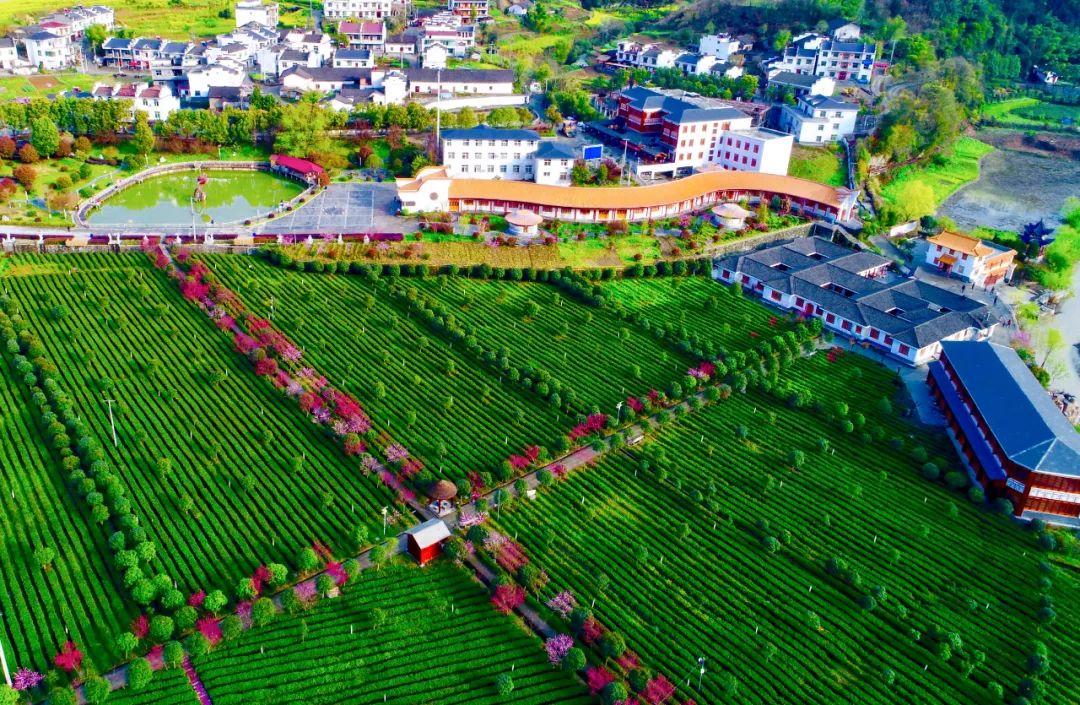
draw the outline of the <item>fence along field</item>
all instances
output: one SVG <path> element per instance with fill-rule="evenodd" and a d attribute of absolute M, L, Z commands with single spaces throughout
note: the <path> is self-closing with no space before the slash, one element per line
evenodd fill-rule
<path fill-rule="evenodd" d="M 503 384 L 482 370 L 482 366 L 428 331 L 381 287 L 354 275 L 303 274 L 280 269 L 262 261 L 228 255 L 201 256 L 213 272 L 257 314 L 268 314 L 272 299 L 275 324 L 297 344 L 303 346 L 308 360 L 339 387 L 357 398 L 379 428 L 387 431 L 435 472 L 457 480 L 469 472 L 489 470 L 530 443 L 549 444 L 573 423 L 548 405 L 531 398 L 508 381 Z"/>
<path fill-rule="evenodd" d="M 225 337 L 210 324 L 141 253 L 17 257 L 4 281 L 60 371 L 61 379 L 107 452 L 109 463 L 119 471 L 142 523 L 158 546 L 156 562 L 187 589 L 229 588 L 264 562 L 292 563 L 298 550 L 319 539 L 340 554 L 356 549 L 348 537 L 356 523 L 366 523 L 373 532 L 381 523 L 380 507 L 390 503 L 386 489 L 323 437 L 298 409 L 282 401 L 274 387 L 257 378 Z M 106 398 L 113 399 L 119 447 L 113 448 Z"/>
<path fill-rule="evenodd" d="M 641 450 L 650 468 L 625 455 L 604 460 L 597 468 L 577 473 L 536 502 L 521 504 L 501 520 L 551 576 L 550 590 L 571 588 L 585 606 L 596 598 L 595 612 L 603 624 L 622 633 L 644 663 L 681 682 L 681 695 L 703 702 L 836 702 L 1001 703 L 990 682 L 999 682 L 1010 700 L 1023 677 L 1034 638 L 1048 641 L 1056 664 L 1075 663 L 1077 611 L 1065 591 L 1075 593 L 1075 582 L 1065 576 L 1054 600 L 1058 621 L 1046 628 L 1037 624 L 1042 555 L 1030 534 L 923 479 L 907 451 L 855 440 L 824 414 L 793 410 L 756 391 L 689 415 Z M 1076 691 L 1075 675 L 1058 669 L 1043 685 L 1061 703 Z M 702 654 L 709 664 L 700 696 L 685 681 Z M 846 560 L 848 581 L 827 571 L 825 563 L 834 556 Z M 793 471 L 790 450 L 806 454 L 803 466 Z M 821 437 L 836 454 L 814 450 Z M 946 660 L 940 644 L 956 637 Z M 875 596 L 872 611 L 861 605 L 866 595 Z M 709 511 L 701 497 L 717 501 L 716 512 Z M 769 552 L 767 536 L 776 539 L 776 554 Z M 746 439 L 736 437 L 739 425 L 749 431 Z"/>
<path fill-rule="evenodd" d="M 115 655 L 112 638 L 125 627 L 132 611 L 123 604 L 114 584 L 114 577 L 102 558 L 108 555 L 104 532 L 99 532 L 65 485 L 59 463 L 50 454 L 32 416 L 30 404 L 10 365 L 10 357 L 3 354 L 0 375 L 0 564 L 0 637 L 12 672 L 21 667 L 44 671 L 51 665 L 51 657 L 69 637 L 86 650 L 100 668 L 110 665 Z M 44 546 L 54 552 L 47 569 L 43 568 L 35 552 Z"/>
<path fill-rule="evenodd" d="M 467 325 L 475 329 L 478 340 L 488 349 L 506 348 L 511 365 L 520 366 L 529 364 L 546 371 L 574 392 L 583 411 L 596 404 L 603 413 L 615 414 L 615 405 L 630 395 L 640 396 L 653 388 L 663 390 L 672 382 L 681 381 L 698 360 L 667 347 L 651 335 L 603 308 L 594 308 L 578 302 L 556 287 L 541 283 L 472 280 L 455 277 L 438 277 L 428 280 L 415 280 L 408 283 L 440 301 Z"/>
<path fill-rule="evenodd" d="M 502 702 L 530 705 L 594 703 L 578 680 L 548 663 L 540 641 L 491 606 L 487 592 L 446 560 L 421 568 L 397 562 L 376 570 L 367 570 L 337 599 L 321 600 L 315 607 L 296 616 L 281 615 L 269 626 L 253 630 L 194 662 L 215 705 L 249 705 L 253 703 L 385 703 L 401 705 L 430 702 L 481 705 Z M 513 693 L 503 698 L 497 693 L 495 678 L 507 673 L 513 681 Z M 252 695 L 252 683 L 259 683 L 264 697 Z"/>

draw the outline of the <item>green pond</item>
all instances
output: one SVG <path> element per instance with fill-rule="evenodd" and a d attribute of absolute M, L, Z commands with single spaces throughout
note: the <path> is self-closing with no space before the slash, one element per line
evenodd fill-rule
<path fill-rule="evenodd" d="M 257 217 L 299 194 L 304 189 L 300 183 L 263 171 L 202 171 L 207 181 L 201 188 L 206 198 L 193 203 L 192 199 L 197 190 L 199 171 L 187 171 L 150 177 L 141 183 L 130 186 L 105 201 L 88 219 L 92 225 L 190 226 L 193 220 L 200 225 L 229 223 Z"/>

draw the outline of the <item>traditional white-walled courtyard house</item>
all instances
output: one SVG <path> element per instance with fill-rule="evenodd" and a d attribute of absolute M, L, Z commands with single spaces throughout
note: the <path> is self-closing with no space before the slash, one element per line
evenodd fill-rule
<path fill-rule="evenodd" d="M 791 89 L 797 99 L 806 96 L 832 96 L 835 90 L 835 80 L 826 76 L 819 76 L 812 74 L 797 74 L 789 72 L 782 72 L 767 78 L 769 87 L 776 86 L 781 89 Z"/>
<path fill-rule="evenodd" d="M 834 142 L 842 139 L 854 133 L 858 111 L 857 105 L 819 95 L 808 95 L 799 99 L 796 107 L 786 105 L 781 107 L 778 122 L 780 130 L 793 135 L 796 141 L 803 144 L 813 144 Z"/>
<path fill-rule="evenodd" d="M 945 231 L 928 239 L 929 246 L 925 258 L 926 264 L 942 272 L 968 281 L 978 287 L 989 287 L 1001 281 L 1009 282 L 1015 269 L 1014 259 L 1017 251 L 992 242 L 969 237 L 952 231 Z"/>
<path fill-rule="evenodd" d="M 339 49 L 334 53 L 332 66 L 336 68 L 373 68 L 375 64 L 375 60 L 371 51 L 367 49 Z"/>
<path fill-rule="evenodd" d="M 862 343 L 911 365 L 925 364 L 939 354 L 943 340 L 987 340 L 997 325 L 997 315 L 985 304 L 921 280 L 901 277 L 890 272 L 891 260 L 867 251 L 854 251 L 818 236 L 782 243 L 750 253 L 714 260 L 712 277 L 726 283 L 738 283 L 771 305 L 821 319 L 825 327 L 849 339 Z"/>

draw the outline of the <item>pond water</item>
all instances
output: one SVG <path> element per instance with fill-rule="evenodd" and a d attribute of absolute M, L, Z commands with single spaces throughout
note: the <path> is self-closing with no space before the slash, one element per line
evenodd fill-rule
<path fill-rule="evenodd" d="M 1067 197 L 1080 195 L 1080 162 L 1072 160 L 999 149 L 986 155 L 982 161 L 978 180 L 962 188 L 945 201 L 937 213 L 952 218 L 962 229 L 970 229 L 980 225 L 1003 230 L 1020 230 L 1024 224 L 1044 219 L 1052 226 L 1061 223 L 1061 211 Z"/>
<path fill-rule="evenodd" d="M 192 198 L 198 185 L 198 171 L 176 173 L 149 177 L 141 183 L 133 185 L 106 200 L 87 220 L 93 225 L 191 226 L 193 219 L 200 224 L 236 222 L 263 215 L 283 201 L 287 201 L 304 190 L 300 183 L 263 171 L 203 171 L 206 181 L 202 188 L 206 199 L 194 204 L 194 215 L 192 211 Z"/>

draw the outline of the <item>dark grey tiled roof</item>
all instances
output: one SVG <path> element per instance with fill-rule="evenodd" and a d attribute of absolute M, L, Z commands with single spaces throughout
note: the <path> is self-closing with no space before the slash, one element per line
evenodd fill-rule
<path fill-rule="evenodd" d="M 1013 349 L 986 342 L 961 342 L 943 341 L 942 356 L 947 360 L 1002 449 L 1011 460 L 1032 470 L 1080 477 L 1080 436 L 1059 410 Z"/>
<path fill-rule="evenodd" d="M 514 71 L 499 69 L 442 69 L 441 74 L 441 80 L 445 83 L 514 83 Z M 439 78 L 437 69 L 416 68 L 405 71 L 410 81 L 423 82 L 436 82 Z"/>
<path fill-rule="evenodd" d="M 819 76 L 811 74 L 797 74 L 793 72 L 781 72 L 769 79 L 769 83 L 778 85 L 791 86 L 808 89 L 812 87 L 814 83 L 820 79 Z"/>
<path fill-rule="evenodd" d="M 442 138 L 448 140 L 460 140 L 473 139 L 496 140 L 510 139 L 515 140 L 530 140 L 535 141 L 539 140 L 539 134 L 533 131 L 521 129 L 507 129 L 495 128 L 481 125 L 473 128 L 463 129 L 448 129 L 441 132 Z"/>
<path fill-rule="evenodd" d="M 536 153 L 536 158 L 549 159 L 577 159 L 581 154 L 569 145 L 558 142 L 545 140 L 540 142 L 539 146 Z"/>

